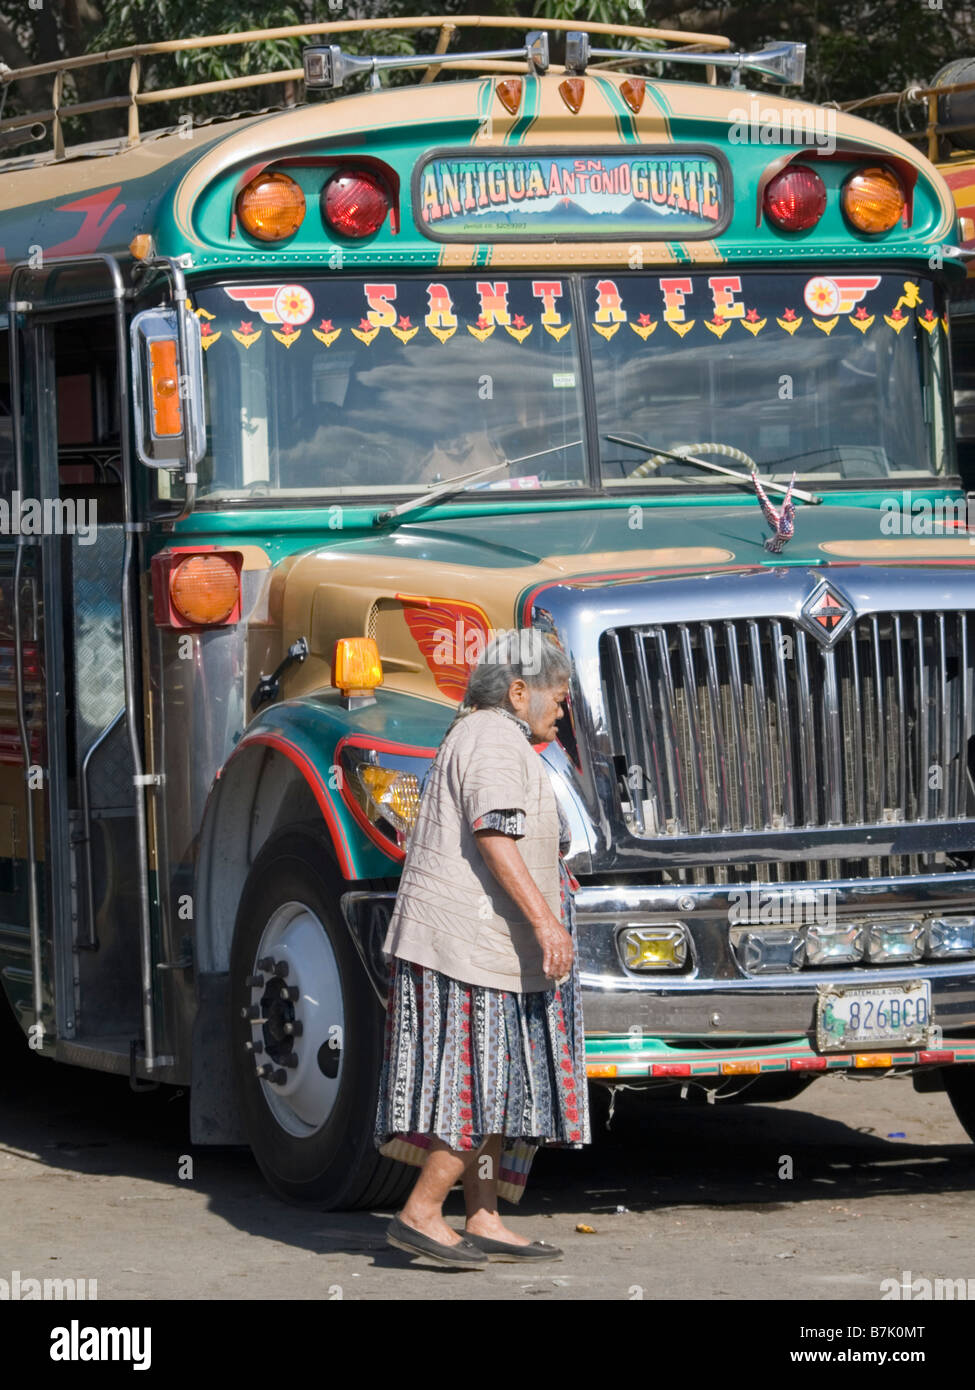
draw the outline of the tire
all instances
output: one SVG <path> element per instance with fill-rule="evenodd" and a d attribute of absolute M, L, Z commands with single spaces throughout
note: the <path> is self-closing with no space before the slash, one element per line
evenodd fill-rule
<path fill-rule="evenodd" d="M 245 1131 L 257 1163 L 272 1189 L 284 1200 L 328 1210 L 350 1210 L 397 1204 L 416 1176 L 411 1168 L 378 1155 L 373 1139 L 385 1016 L 337 907 L 342 883 L 331 869 L 326 846 L 309 836 L 291 832 L 275 837 L 254 860 L 239 906 L 231 955 L 230 1034 L 234 1080 Z"/>
<path fill-rule="evenodd" d="M 955 1114 L 971 1140 L 975 1144 L 975 1064 L 954 1064 L 943 1069 L 944 1085 Z"/>

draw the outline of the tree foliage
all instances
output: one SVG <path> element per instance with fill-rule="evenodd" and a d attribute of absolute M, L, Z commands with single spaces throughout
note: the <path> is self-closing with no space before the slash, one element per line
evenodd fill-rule
<path fill-rule="evenodd" d="M 584 11 L 587 20 L 726 34 L 738 48 L 753 49 L 770 40 L 793 39 L 808 44 L 805 97 L 815 102 L 853 100 L 881 90 L 902 91 L 910 84 L 928 82 L 948 60 L 975 52 L 975 16 L 970 8 L 933 0 L 776 0 L 682 8 L 679 0 L 590 0 Z M 13 68 L 106 49 L 179 38 L 342 19 L 407 16 L 417 9 L 403 0 L 290 0 L 286 3 L 261 3 L 257 0 L 21 0 L 0 0 L 0 61 Z M 144 60 L 140 82 L 145 90 L 301 67 L 302 39 L 268 39 L 248 44 L 186 51 Z M 194 99 L 190 108 L 197 119 L 290 102 L 300 97 L 299 85 L 263 84 L 253 88 Z M 441 0 L 444 14 L 489 14 L 573 20 L 582 17 L 574 0 L 494 0 L 489 8 L 480 0 Z M 74 73 L 66 86 L 65 100 L 83 101 L 127 92 L 129 75 L 127 63 Z M 435 33 L 346 35 L 339 40 L 347 50 L 389 53 L 430 50 Z M 51 78 L 13 83 L 5 92 L 5 115 L 51 105 Z M 923 106 L 892 106 L 871 111 L 871 117 L 907 130 L 924 122 Z M 465 48 L 518 46 L 520 32 L 486 29 L 462 34 Z M 88 135 L 108 136 L 122 132 L 125 113 L 110 111 L 89 120 Z M 144 126 L 174 123 L 189 105 L 144 110 Z"/>

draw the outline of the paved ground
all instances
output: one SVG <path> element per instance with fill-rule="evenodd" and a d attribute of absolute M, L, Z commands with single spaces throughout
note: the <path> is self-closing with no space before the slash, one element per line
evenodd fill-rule
<path fill-rule="evenodd" d="M 31 1064 L 0 1083 L 0 1276 L 97 1278 L 99 1298 L 171 1299 L 256 1298 L 701 1299 L 879 1300 L 884 1278 L 967 1278 L 975 1295 L 975 1154 L 943 1094 L 917 1095 L 908 1079 L 850 1081 L 828 1076 L 792 1102 L 776 1105 L 648 1108 L 634 1093 L 620 1093 L 611 1132 L 586 1152 L 538 1155 L 530 1188 L 512 1226 L 565 1247 L 565 1261 L 532 1270 L 495 1264 L 485 1271 L 451 1271 L 413 1264 L 383 1243 L 389 1212 L 331 1214 L 288 1207 L 269 1193 L 248 1152 L 189 1148 L 187 1096 L 172 1090 L 135 1096 L 125 1080 L 27 1059 Z M 179 1179 L 181 1155 L 193 1157 L 193 1179 Z M 791 1158 L 793 1178 L 779 1178 L 785 1156 Z"/>

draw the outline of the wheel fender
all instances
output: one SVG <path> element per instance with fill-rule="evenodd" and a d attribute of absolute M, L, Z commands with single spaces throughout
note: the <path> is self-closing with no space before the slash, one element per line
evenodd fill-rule
<path fill-rule="evenodd" d="M 320 837 L 338 878 L 351 882 L 393 870 L 387 859 L 383 869 L 362 836 L 338 786 L 334 773 L 337 745 L 354 728 L 349 711 L 314 700 L 295 700 L 275 705 L 253 720 L 217 775 L 205 809 L 200 836 L 195 899 L 199 905 L 196 958 L 200 972 L 211 973 L 227 971 L 239 898 L 250 867 L 265 842 L 287 824 L 300 825 Z"/>

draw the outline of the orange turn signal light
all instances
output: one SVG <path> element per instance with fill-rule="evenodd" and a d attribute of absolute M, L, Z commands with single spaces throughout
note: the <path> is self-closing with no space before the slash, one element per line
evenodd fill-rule
<path fill-rule="evenodd" d="M 332 667 L 332 685 L 347 695 L 366 694 L 383 683 L 383 672 L 376 639 L 365 637 L 352 637 L 338 640 L 335 644 Z"/>
<path fill-rule="evenodd" d="M 246 232 L 257 239 L 265 241 L 281 241 L 293 235 L 303 222 L 306 210 L 305 195 L 297 183 L 287 175 L 279 172 L 259 174 L 244 187 L 238 196 L 236 206 L 237 217 Z"/>
<path fill-rule="evenodd" d="M 153 431 L 156 436 L 163 437 L 179 436 L 182 431 L 179 388 L 179 378 L 176 341 L 170 339 L 157 339 L 150 342 L 150 381 L 152 401 Z"/>
<path fill-rule="evenodd" d="M 891 230 L 902 219 L 906 205 L 905 196 L 898 178 L 889 170 L 878 166 L 863 169 L 850 175 L 844 183 L 841 196 L 841 205 L 846 218 L 857 230 L 875 234 Z"/>
<path fill-rule="evenodd" d="M 177 613 L 189 623 L 200 626 L 224 623 L 239 605 L 240 589 L 238 569 L 226 558 L 216 555 L 197 555 L 178 564 L 170 574 L 170 599 Z"/>
<path fill-rule="evenodd" d="M 244 557 L 240 551 L 219 549 L 215 546 L 191 547 L 176 547 L 158 552 L 152 559 L 151 567 L 154 623 L 162 629 L 181 629 L 230 625 L 239 621 L 241 614 L 241 575 Z"/>

